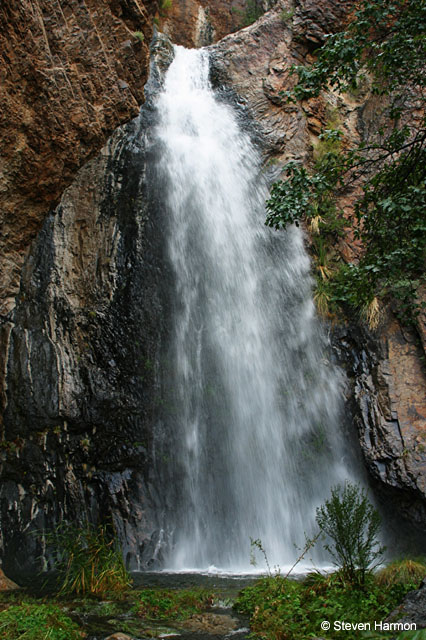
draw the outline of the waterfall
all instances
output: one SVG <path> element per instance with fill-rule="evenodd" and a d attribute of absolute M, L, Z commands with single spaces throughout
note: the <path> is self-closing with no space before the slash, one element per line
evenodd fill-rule
<path fill-rule="evenodd" d="M 300 228 L 277 232 L 264 227 L 267 187 L 261 171 L 261 160 L 235 110 L 215 96 L 210 84 L 208 52 L 178 47 L 157 101 L 158 123 L 154 135 L 159 154 L 157 169 L 166 228 L 171 274 L 171 336 L 164 358 L 164 418 L 156 440 L 156 463 L 163 478 L 164 528 L 172 542 L 165 563 L 168 569 L 205 569 L 213 565 L 225 570 L 242 571 L 250 568 L 250 538 L 261 540 L 271 565 L 287 566 L 299 555 L 294 545 L 304 546 L 304 532 L 312 533 L 316 508 L 328 496 L 330 487 L 347 477 L 339 433 L 340 387 L 339 375 L 327 359 L 327 344 L 315 313 L 309 262 Z"/>

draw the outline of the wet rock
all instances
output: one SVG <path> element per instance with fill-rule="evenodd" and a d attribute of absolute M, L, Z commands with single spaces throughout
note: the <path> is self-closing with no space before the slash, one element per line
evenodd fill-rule
<path fill-rule="evenodd" d="M 400 325 L 390 313 L 378 334 L 371 334 L 367 329 L 354 324 L 334 329 L 333 342 L 337 362 L 346 370 L 349 383 L 347 392 L 348 414 L 352 416 L 352 430 L 356 430 L 364 461 L 376 492 L 381 501 L 386 519 L 395 532 L 395 544 L 406 542 L 405 552 L 412 544 L 412 552 L 421 551 L 426 529 L 426 458 L 423 444 L 425 436 L 424 398 L 425 376 L 421 366 L 421 349 L 412 330 L 404 330 L 405 340 Z"/>
<path fill-rule="evenodd" d="M 192 615 L 190 619 L 181 624 L 183 628 L 192 632 L 213 634 L 223 636 L 227 635 L 238 628 L 238 621 L 229 615 L 224 614 L 206 613 Z"/>
<path fill-rule="evenodd" d="M 50 17 L 47 0 L 17 16 L 7 15 L 2 29 L 16 19 L 19 27 L 7 46 L 14 64 L 1 66 L 3 76 L 17 88 L 16 102 L 6 107 L 7 130 L 0 151 L 11 163 L 0 189 L 6 200 L 3 298 L 6 311 L 1 326 L 0 374 L 8 374 L 0 392 L 5 409 L 1 461 L 0 512 L 3 530 L 2 547 L 6 571 L 15 576 L 33 573 L 37 557 L 43 558 L 43 568 L 51 568 L 51 557 L 42 540 L 27 533 L 36 529 L 51 529 L 61 520 L 113 518 L 130 569 L 153 567 L 161 560 L 162 526 L 156 505 L 161 502 L 154 479 L 164 472 L 154 454 L 153 427 L 163 428 L 159 400 L 160 345 L 169 328 L 165 292 L 172 279 L 164 257 L 162 211 L 157 202 L 148 201 L 146 187 L 157 150 L 148 145 L 146 130 L 156 113 L 148 101 L 141 118 L 117 131 L 97 158 L 86 165 L 41 226 L 47 208 L 56 200 L 83 160 L 94 154 L 117 123 L 136 114 L 146 76 L 148 21 L 140 2 L 109 1 L 99 13 L 71 0 L 67 15 Z M 244 31 L 229 35 L 212 48 L 212 79 L 222 99 L 236 103 L 245 122 L 256 121 L 251 130 L 272 164 L 264 167 L 267 180 L 279 177 L 281 165 L 291 159 L 308 163 L 331 104 L 341 115 L 344 134 L 349 141 L 374 126 L 374 102 L 366 94 L 357 99 L 327 95 L 300 105 L 287 105 L 280 93 L 292 86 L 291 64 L 306 61 L 327 33 L 345 17 L 348 3 L 280 3 Z M 370 477 L 390 508 L 420 531 L 426 527 L 425 476 L 425 379 L 415 335 L 403 330 L 392 316 L 376 338 L 355 325 L 335 330 L 335 358 L 347 371 L 352 435 L 358 434 Z M 211 17 L 224 3 L 187 3 L 173 2 L 194 42 L 212 42 L 221 31 Z M 169 40 L 160 37 L 154 46 L 160 62 L 152 77 L 158 87 L 173 54 Z M 347 262 L 359 255 L 359 245 L 348 235 L 336 248 Z M 29 239 L 37 235 L 24 267 L 15 311 L 11 309 Z M 340 203 L 349 218 L 354 196 L 351 191 Z M 17 48 L 17 36 L 34 17 L 35 22 Z M 132 31 L 140 30 L 140 21 L 146 36 L 143 44 L 132 37 Z M 32 66 L 25 65 L 24 47 L 32 51 Z M 78 46 L 91 31 L 90 48 Z M 28 74 L 28 83 L 20 82 L 18 74 Z M 23 100 L 29 88 L 30 106 Z M 197 37 L 192 26 L 201 25 Z M 201 6 L 204 18 L 197 23 Z M 93 27 L 102 27 L 100 38 Z"/>
<path fill-rule="evenodd" d="M 51 557 L 42 540 L 29 531 L 51 529 L 62 519 L 73 521 L 113 518 L 130 569 L 140 569 L 156 556 L 156 532 L 160 531 L 152 511 L 157 498 L 151 477 L 153 472 L 152 451 L 153 428 L 158 410 L 158 392 L 155 374 L 159 359 L 159 347 L 166 323 L 161 290 L 168 277 L 162 259 L 161 211 L 152 217 L 156 205 L 146 201 L 146 181 L 150 179 L 145 147 L 145 118 L 151 117 L 149 107 L 144 115 L 116 132 L 101 154 L 82 169 L 75 183 L 66 191 L 58 208 L 48 216 L 23 269 L 21 288 L 8 341 L 7 408 L 4 417 L 4 440 L 1 452 L 2 476 L 0 495 L 5 570 L 14 577 L 31 574 L 42 557 L 42 568 L 49 569 Z"/>

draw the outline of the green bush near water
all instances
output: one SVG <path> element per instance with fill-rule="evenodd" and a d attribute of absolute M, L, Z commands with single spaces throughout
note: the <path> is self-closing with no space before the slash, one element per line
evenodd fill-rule
<path fill-rule="evenodd" d="M 316 521 L 322 533 L 328 536 L 328 541 L 324 545 L 347 582 L 355 586 L 362 586 L 373 567 L 374 563 L 379 564 L 385 550 L 379 543 L 378 536 L 381 520 L 378 512 L 368 500 L 365 490 L 356 485 L 346 482 L 344 486 L 339 485 L 331 489 L 331 497 L 316 511 Z"/>
<path fill-rule="evenodd" d="M 399 605 L 406 593 L 419 587 L 421 580 L 426 575 L 426 566 L 420 561 L 405 560 L 392 563 L 374 575 L 373 569 L 380 559 L 384 550 L 378 539 L 380 520 L 379 514 L 368 501 L 365 490 L 356 485 L 346 483 L 332 488 L 330 498 L 317 510 L 316 519 L 319 531 L 314 540 L 322 533 L 327 535 L 324 546 L 329 552 L 339 569 L 332 574 L 311 573 L 301 582 L 277 575 L 271 575 L 266 554 L 259 540 L 252 541 L 264 554 L 269 575 L 241 591 L 234 605 L 237 611 L 249 615 L 252 632 L 262 640 L 303 640 L 324 635 L 321 623 L 325 621 L 330 624 L 328 637 L 355 640 L 368 637 L 377 639 L 395 637 L 395 632 L 388 635 L 376 632 L 375 622 L 383 621 Z M 342 621 L 354 625 L 365 623 L 365 627 L 342 631 L 333 624 Z M 426 640 L 426 637 L 404 632 L 397 640 L 405 640 L 412 637 L 418 640 Z M 308 541 L 300 561 L 313 541 Z"/>
<path fill-rule="evenodd" d="M 257 583 L 242 590 L 235 603 L 235 609 L 250 616 L 250 627 L 256 637 L 266 640 L 305 640 L 311 637 L 345 638 L 347 640 L 356 640 L 368 637 L 362 630 L 350 631 L 336 631 L 333 626 L 335 621 L 345 621 L 351 623 L 365 622 L 371 624 L 374 631 L 374 621 L 383 621 L 401 601 L 407 592 L 418 587 L 418 583 L 410 582 L 385 586 L 379 584 L 373 575 L 367 576 L 363 589 L 355 588 L 345 580 L 341 572 L 337 572 L 330 575 L 311 574 L 302 582 L 284 579 L 280 575 L 260 579 Z M 327 620 L 331 626 L 331 632 L 325 633 L 321 628 L 321 622 Z M 396 637 L 394 633 L 373 636 L 377 638 Z M 412 637 L 404 633 L 400 639 Z"/>

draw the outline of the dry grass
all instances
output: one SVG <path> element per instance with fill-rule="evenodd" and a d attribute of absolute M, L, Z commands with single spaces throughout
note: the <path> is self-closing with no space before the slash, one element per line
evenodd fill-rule
<path fill-rule="evenodd" d="M 319 229 L 319 225 L 322 221 L 323 223 L 323 219 L 320 215 L 316 215 L 311 218 L 308 226 L 309 230 L 312 235 L 319 235 L 320 231 Z"/>
<path fill-rule="evenodd" d="M 327 317 L 329 314 L 329 302 L 330 298 L 326 291 L 318 287 L 314 295 L 314 301 L 319 314 L 323 317 Z"/>
<path fill-rule="evenodd" d="M 389 586 L 393 584 L 407 584 L 411 583 L 416 586 L 419 586 L 421 581 L 426 577 L 426 562 L 419 560 L 404 559 L 406 560 L 398 560 L 391 563 L 386 567 L 380 570 L 376 575 L 376 579 L 379 584 L 385 586 Z"/>
<path fill-rule="evenodd" d="M 364 307 L 361 314 L 363 318 L 366 322 L 370 330 L 376 330 L 380 324 L 382 316 L 382 312 L 378 298 L 374 297 L 369 304 Z"/>

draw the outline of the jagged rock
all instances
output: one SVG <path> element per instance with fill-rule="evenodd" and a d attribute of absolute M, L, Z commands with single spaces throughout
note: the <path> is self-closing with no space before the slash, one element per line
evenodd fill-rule
<path fill-rule="evenodd" d="M 426 503 L 424 435 L 424 388 L 426 381 L 421 365 L 421 351 L 413 331 L 405 330 L 403 334 L 399 324 L 390 313 L 379 335 L 372 335 L 367 329 L 354 325 L 334 329 L 333 343 L 338 362 L 347 372 L 349 382 L 348 401 L 348 412 L 358 433 L 358 437 L 365 463 L 388 517 L 395 518 L 394 528 L 402 530 L 401 515 L 409 527 L 404 529 L 405 542 L 409 545 L 412 537 L 414 550 L 418 539 L 423 537 L 426 530 Z"/>
<path fill-rule="evenodd" d="M 304 44 L 309 51 L 313 51 L 324 44 L 327 35 L 344 29 L 347 18 L 354 7 L 354 0 L 341 0 L 337 1 L 329 0 L 296 0 L 294 12 L 293 27 L 293 33 L 296 42 Z"/>
<path fill-rule="evenodd" d="M 160 17 L 160 27 L 175 43 L 189 48 L 207 46 L 219 40 L 228 34 L 237 31 L 250 22 L 257 15 L 270 8 L 275 4 L 276 0 L 235 0 L 231 3 L 227 0 L 217 0 L 213 1 L 203 0 L 173 0 L 172 6 Z"/>

